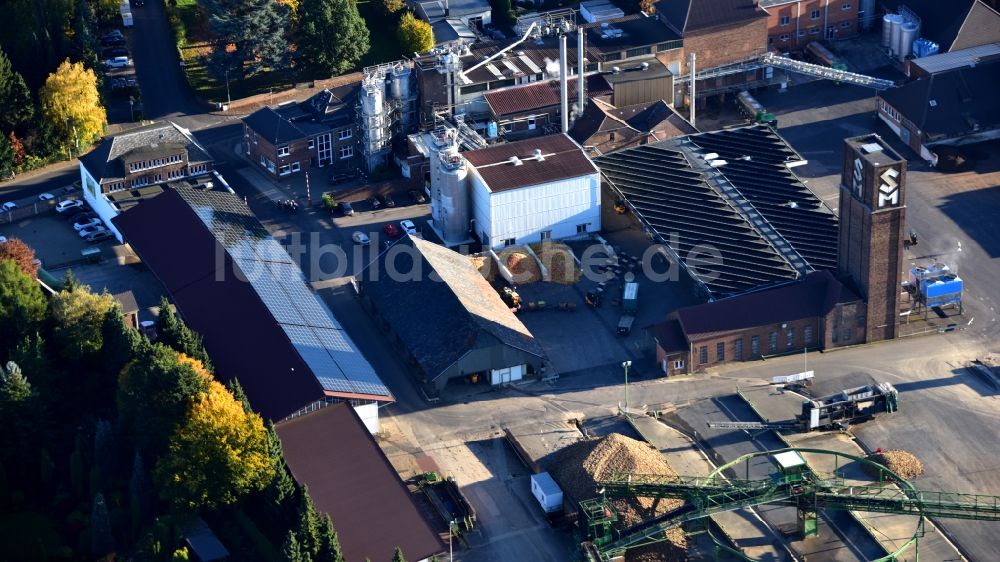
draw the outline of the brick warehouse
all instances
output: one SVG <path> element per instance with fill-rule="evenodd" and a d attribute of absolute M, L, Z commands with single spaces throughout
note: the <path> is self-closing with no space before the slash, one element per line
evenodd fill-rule
<path fill-rule="evenodd" d="M 761 0 L 760 5 L 768 12 L 768 46 L 782 51 L 803 49 L 810 42 L 820 40 L 838 40 L 856 36 L 859 31 L 859 10 L 860 0 Z"/>
<path fill-rule="evenodd" d="M 840 219 L 837 224 L 836 269 L 817 270 L 790 281 L 780 282 L 673 312 L 665 321 L 649 327 L 648 331 L 656 343 L 656 360 L 666 375 L 686 373 L 727 362 L 757 359 L 764 356 L 792 353 L 806 349 L 823 349 L 896 338 L 899 334 L 899 290 L 903 266 L 902 245 L 904 232 L 906 163 L 877 134 L 845 139 L 840 196 Z M 788 232 L 782 232 L 786 239 L 793 241 Z"/>

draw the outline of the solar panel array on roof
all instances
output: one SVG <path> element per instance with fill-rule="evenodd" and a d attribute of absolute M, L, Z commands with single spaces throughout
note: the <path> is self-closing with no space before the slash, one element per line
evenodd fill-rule
<path fill-rule="evenodd" d="M 715 193 L 698 172 L 693 171 L 681 152 L 657 144 L 643 146 L 599 157 L 596 162 L 604 175 L 627 200 L 643 222 L 655 233 L 660 242 L 665 244 L 684 261 L 692 275 L 715 296 L 738 294 L 759 286 L 795 279 L 796 273 L 751 226 L 747 221 Z M 702 252 L 707 248 L 716 248 L 721 258 L 717 262 Z"/>
<path fill-rule="evenodd" d="M 836 270 L 837 265 L 838 223 L 836 216 L 787 168 L 786 163 L 800 159 L 769 126 L 758 126 L 693 135 L 689 139 L 707 153 L 713 152 L 728 163 L 719 170 L 758 211 L 809 264 L 813 270 Z"/>
<path fill-rule="evenodd" d="M 761 235 L 765 223 L 783 238 L 806 263 L 805 271 L 836 269 L 837 217 L 788 169 L 787 164 L 801 159 L 770 127 L 752 126 L 678 138 L 602 156 L 594 160 L 607 180 L 627 199 L 642 221 L 689 266 L 694 266 L 693 275 L 716 297 L 729 296 L 794 278 L 798 275 L 784 255 Z M 710 185 L 689 159 L 713 154 L 713 160 L 726 162 L 716 168 L 735 189 L 730 195 L 749 202 L 753 207 L 741 212 L 739 204 L 730 205 L 722 194 Z M 700 273 L 697 257 L 692 251 L 699 243 L 719 249 L 722 264 L 700 264 L 707 274 Z"/>
<path fill-rule="evenodd" d="M 273 239 L 247 207 L 233 197 L 217 197 L 209 192 L 179 190 L 181 194 L 234 260 L 248 282 L 282 329 L 325 391 L 368 395 L 391 396 L 389 390 L 380 380 L 374 370 L 316 294 L 309 289 L 303 273 L 279 244 Z"/>

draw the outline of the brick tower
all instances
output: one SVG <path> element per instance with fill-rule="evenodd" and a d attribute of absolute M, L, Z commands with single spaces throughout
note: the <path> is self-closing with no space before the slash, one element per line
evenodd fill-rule
<path fill-rule="evenodd" d="M 876 133 L 845 139 L 845 143 L 840 194 L 838 261 L 838 272 L 851 278 L 865 302 L 865 316 L 857 318 L 858 325 L 865 325 L 865 341 L 875 341 L 897 337 L 899 324 L 899 297 L 903 263 L 906 161 L 897 154 Z"/>

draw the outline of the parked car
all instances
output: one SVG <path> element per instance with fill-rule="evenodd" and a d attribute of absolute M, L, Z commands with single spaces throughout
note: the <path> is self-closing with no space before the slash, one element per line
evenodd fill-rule
<path fill-rule="evenodd" d="M 409 235 L 414 235 L 418 234 L 417 228 L 414 222 L 410 220 L 404 220 L 400 222 L 400 226 L 405 233 Z"/>
<path fill-rule="evenodd" d="M 359 231 L 355 231 L 351 237 L 354 243 L 364 246 L 368 246 L 370 244 L 370 240 L 368 235 L 364 233 Z"/>
<path fill-rule="evenodd" d="M 38 196 L 38 200 L 41 201 L 48 201 L 56 198 L 55 197 L 54 195 L 50 193 L 43 193 Z"/>
<path fill-rule="evenodd" d="M 124 68 L 130 66 L 131 62 L 127 56 L 116 56 L 105 61 L 105 65 L 110 68 Z"/>
<path fill-rule="evenodd" d="M 379 201 L 387 208 L 394 208 L 396 205 L 394 200 L 391 195 L 382 195 L 378 196 Z"/>
<path fill-rule="evenodd" d="M 372 196 L 367 199 L 368 204 L 373 208 L 371 209 L 377 209 L 381 207 L 382 205 L 381 201 L 376 197 Z"/>
<path fill-rule="evenodd" d="M 58 203 L 54 209 L 59 213 L 64 213 L 70 210 L 74 209 L 78 209 L 82 208 L 84 204 L 82 200 L 71 199 L 67 199 Z"/>
<path fill-rule="evenodd" d="M 122 31 L 118 29 L 114 29 L 102 35 L 102 40 L 109 39 L 117 38 L 119 39 L 124 38 Z"/>
<path fill-rule="evenodd" d="M 102 241 L 107 240 L 113 237 L 113 234 L 109 231 L 105 230 L 103 231 L 95 232 L 88 235 L 84 238 L 86 242 L 91 243 L 97 243 Z"/>
<path fill-rule="evenodd" d="M 415 204 L 423 204 L 427 202 L 427 200 L 423 192 L 416 189 L 408 191 L 408 195 Z"/>
<path fill-rule="evenodd" d="M 97 215 L 86 209 L 80 208 L 68 212 L 65 218 L 67 222 L 73 223 L 78 222 L 92 218 L 96 217 Z"/>
<path fill-rule="evenodd" d="M 109 39 L 101 39 L 101 47 L 116 47 L 128 45 L 124 38 L 111 38 Z"/>
<path fill-rule="evenodd" d="M 17 204 L 14 202 L 7 202 L 2 205 L 2 207 L 3 211 L 7 211 L 7 212 L 11 211 L 16 208 L 17 208 Z"/>
<path fill-rule="evenodd" d="M 7 242 L 7 238 L 4 236 L 0 235 L 0 243 L 4 243 Z"/>
<path fill-rule="evenodd" d="M 351 204 L 345 201 L 338 202 L 337 208 L 341 214 L 341 215 L 346 216 L 354 216 L 355 212 Z"/>
<path fill-rule="evenodd" d="M 108 230 L 103 226 L 96 225 L 80 230 L 79 233 L 80 237 L 85 239 L 92 234 L 99 232 L 104 232 Z"/>
<path fill-rule="evenodd" d="M 73 228 L 78 231 L 81 231 L 85 229 L 100 225 L 102 224 L 100 219 L 96 217 L 90 218 L 84 218 L 73 223 Z"/>
<path fill-rule="evenodd" d="M 129 52 L 127 48 L 123 46 L 119 46 L 117 47 L 111 47 L 105 48 L 102 52 L 102 57 L 106 59 L 122 56 L 129 57 Z"/>
<path fill-rule="evenodd" d="M 397 238 L 401 236 L 402 232 L 395 224 L 389 223 L 384 226 L 383 229 L 384 233 L 390 238 Z"/>

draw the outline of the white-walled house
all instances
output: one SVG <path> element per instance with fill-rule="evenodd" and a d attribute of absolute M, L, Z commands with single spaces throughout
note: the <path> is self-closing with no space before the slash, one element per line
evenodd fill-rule
<path fill-rule="evenodd" d="M 80 179 L 84 199 L 119 241 L 123 241 L 121 234 L 111 220 L 125 209 L 143 199 L 161 192 L 163 183 L 206 176 L 213 170 L 213 160 L 188 131 L 171 122 L 154 124 L 104 138 L 98 147 L 80 158 Z"/>
<path fill-rule="evenodd" d="M 484 245 L 495 248 L 518 244 L 570 238 L 601 231 L 600 173 L 578 144 L 565 134 L 554 134 L 462 153 L 467 162 L 470 189 L 471 217 L 475 221 L 473 227 Z"/>

